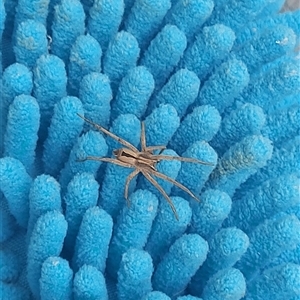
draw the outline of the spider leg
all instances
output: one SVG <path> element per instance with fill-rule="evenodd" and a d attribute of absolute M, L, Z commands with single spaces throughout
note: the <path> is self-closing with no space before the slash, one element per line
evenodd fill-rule
<path fill-rule="evenodd" d="M 202 161 L 194 158 L 184 157 L 175 156 L 161 155 L 152 155 L 152 158 L 158 160 L 158 161 L 163 160 L 176 160 L 185 162 L 198 163 L 205 165 L 209 165 L 212 166 L 215 164 L 211 163 Z"/>
<path fill-rule="evenodd" d="M 169 197 L 163 189 L 154 178 L 151 177 L 149 173 L 144 171 L 145 170 L 141 170 L 142 173 L 149 182 L 153 184 L 159 191 L 162 194 L 169 204 L 177 220 L 179 220 L 179 218 L 176 209 L 174 205 Z"/>
<path fill-rule="evenodd" d="M 130 204 L 128 197 L 128 193 L 129 185 L 132 179 L 136 176 L 137 176 L 140 171 L 139 169 L 135 169 L 132 173 L 130 173 L 126 180 L 124 192 L 124 196 L 127 202 L 128 207 Z"/>
<path fill-rule="evenodd" d="M 166 146 L 159 145 L 157 146 L 146 146 L 145 128 L 145 126 L 144 122 L 141 122 L 141 151 L 144 152 L 151 152 L 155 150 L 162 150 L 166 149 Z"/>
<path fill-rule="evenodd" d="M 143 152 L 145 152 L 147 147 L 146 144 L 145 129 L 145 125 L 143 120 L 141 123 L 141 134 L 140 138 L 141 150 Z"/>
<path fill-rule="evenodd" d="M 180 183 L 173 179 L 157 171 L 151 170 L 152 174 L 156 175 L 155 176 L 170 182 L 178 187 L 187 193 L 193 198 L 197 201 L 199 202 L 199 200 L 190 190 Z"/>
<path fill-rule="evenodd" d="M 150 152 L 157 150 L 160 150 L 160 153 L 163 152 L 161 151 L 166 149 L 166 146 L 159 145 L 157 146 L 147 146 L 145 149 L 145 151 Z"/>
<path fill-rule="evenodd" d="M 77 114 L 77 115 L 88 123 L 94 126 L 95 128 L 109 136 L 113 139 L 115 140 L 126 147 L 132 150 L 132 151 L 139 152 L 139 150 L 130 143 L 123 139 L 112 133 L 106 129 L 90 120 L 79 114 Z"/>
<path fill-rule="evenodd" d="M 85 159 L 80 159 L 76 161 L 80 161 L 93 160 L 98 161 L 107 162 L 124 167 L 130 168 L 134 168 L 135 167 L 130 164 L 128 164 L 124 162 L 120 161 L 117 159 L 110 158 L 106 157 L 87 156 Z"/>

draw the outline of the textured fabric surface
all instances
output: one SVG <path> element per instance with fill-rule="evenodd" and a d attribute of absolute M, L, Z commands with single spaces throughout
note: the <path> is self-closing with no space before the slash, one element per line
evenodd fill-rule
<path fill-rule="evenodd" d="M 300 298 L 300 68 L 299 60 L 300 12 L 291 1 L 273 0 L 214 0 L 93 0 L 0 0 L 1 69 L 0 162 L 0 299 L 83 300 L 100 299 L 165 300 L 169 299 L 188 300 L 295 300 Z M 170 182 L 153 176 L 171 200 L 178 216 L 177 220 L 169 204 L 155 186 L 140 174 L 132 180 L 128 190 L 130 206 L 125 203 L 124 186 L 133 169 L 97 160 L 85 160 L 88 156 L 113 158 L 113 150 L 121 148 L 121 144 L 82 119 L 78 114 L 92 120 L 140 149 L 141 121 L 145 123 L 147 146 L 166 146 L 162 153 L 176 159 L 160 161 L 155 167 L 160 173 L 169 176 Z M 177 156 L 197 158 L 209 165 L 180 161 Z M 191 191 L 200 201 L 196 201 L 188 193 L 172 183 L 175 179 Z"/>

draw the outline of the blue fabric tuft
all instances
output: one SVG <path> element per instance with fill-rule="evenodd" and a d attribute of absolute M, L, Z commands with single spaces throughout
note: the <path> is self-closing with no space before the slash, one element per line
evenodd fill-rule
<path fill-rule="evenodd" d="M 231 198 L 225 193 L 221 191 L 217 190 L 207 190 L 201 194 L 201 202 L 197 205 L 193 204 L 193 213 L 192 220 L 190 228 L 190 232 L 198 233 L 203 237 L 207 239 L 213 236 L 213 234 L 217 232 L 221 226 L 222 222 L 226 219 L 231 209 L 232 203 Z"/>
<path fill-rule="evenodd" d="M 38 58 L 43 54 L 48 54 L 48 42 L 46 36 L 46 29 L 44 25 L 37 21 L 29 19 L 27 19 L 21 23 L 15 23 L 19 25 L 17 26 L 14 38 L 15 40 L 14 52 L 17 62 L 21 63 L 30 68 L 34 67 Z"/>
<path fill-rule="evenodd" d="M 300 74 L 299 70 L 300 10 L 288 11 L 282 7 L 284 0 L 161 0 L 52 0 L 0 0 L 0 67 L 1 73 L 0 92 L 0 298 L 14 300 L 87 300 L 91 299 L 177 300 L 267 300 L 298 299 L 300 295 L 300 181 Z M 84 122 L 85 117 L 103 128 Z M 147 173 L 137 172 L 147 164 Z M 148 155 L 158 160 L 151 164 Z"/>
<path fill-rule="evenodd" d="M 203 299 L 212 300 L 221 300 L 227 297 L 234 300 L 244 298 L 246 291 L 246 284 L 245 279 L 241 271 L 237 269 L 233 268 L 229 268 L 220 271 L 210 278 L 207 284 L 204 288 L 202 295 Z"/>
<path fill-rule="evenodd" d="M 48 6 L 50 1 L 48 0 L 37 0 L 33 1 L 23 0 L 19 0 L 16 9 L 16 13 L 15 20 L 16 24 L 20 23 L 29 19 L 38 21 L 44 25 L 46 25 L 46 21 L 48 13 Z"/>
<path fill-rule="evenodd" d="M 15 254 L 8 250 L 2 250 L 1 248 L 0 253 L 1 270 L 0 277 L 1 281 L 4 282 L 9 283 L 16 282 L 19 276 L 19 274 L 20 270 L 18 266 L 20 262 L 18 258 Z"/>
<path fill-rule="evenodd" d="M 122 78 L 122 77 L 126 75 L 129 69 L 135 66 L 137 62 L 139 56 L 140 50 L 138 43 L 135 37 L 129 33 L 125 31 L 121 31 L 116 34 L 112 39 L 108 47 L 103 59 L 103 69 L 104 73 L 108 75 L 112 85 L 112 89 L 115 90 Z"/>
<path fill-rule="evenodd" d="M 39 281 L 41 274 L 41 268 L 43 263 L 48 257 L 53 256 L 58 256 L 62 250 L 64 238 L 65 238 L 67 229 L 67 222 L 64 217 L 60 212 L 54 210 L 46 213 L 39 218 L 36 223 L 31 235 L 28 247 L 27 270 L 27 278 L 31 291 L 35 297 L 39 297 L 40 291 L 40 285 Z"/>
<path fill-rule="evenodd" d="M 96 205 L 98 200 L 98 192 L 99 186 L 93 175 L 88 173 L 82 173 L 74 176 L 70 183 L 68 185 L 66 193 L 64 198 L 65 208 L 65 216 L 68 223 L 68 230 L 65 242 L 66 252 L 67 250 L 67 255 L 71 255 L 74 243 L 84 214 L 87 209 Z"/>
<path fill-rule="evenodd" d="M 238 186 L 245 181 L 260 168 L 265 166 L 272 155 L 273 147 L 270 140 L 260 135 L 259 136 L 253 135 L 245 138 L 240 142 L 232 146 L 220 159 L 216 168 L 211 175 L 209 184 L 211 188 L 219 189 L 227 192 L 231 197 Z"/>
<path fill-rule="evenodd" d="M 178 238 L 170 248 L 168 253 L 166 254 L 158 265 L 153 276 L 153 287 L 164 292 L 172 297 L 179 295 L 183 292 L 191 278 L 206 258 L 208 250 L 207 242 L 200 236 L 196 234 L 185 234 Z M 185 257 L 184 261 L 181 257 Z"/>
<path fill-rule="evenodd" d="M 102 126 L 107 127 L 109 122 L 110 114 L 110 103 L 112 99 L 112 91 L 110 86 L 110 82 L 108 76 L 100 73 L 92 72 L 83 77 L 80 83 L 79 96 L 81 100 L 83 105 L 84 113 L 85 117 L 91 119 Z M 76 112 L 80 114 L 80 111 Z M 87 125 L 84 126 L 88 127 Z"/>
<path fill-rule="evenodd" d="M 116 118 L 118 116 L 122 114 L 132 113 L 139 118 L 141 118 L 145 112 L 147 105 L 149 99 L 153 91 L 155 86 L 153 77 L 151 73 L 146 68 L 142 66 L 138 66 L 133 68 L 129 70 L 120 83 L 117 94 L 115 100 L 112 104 L 112 118 Z"/>
<path fill-rule="evenodd" d="M 169 300 L 172 299 L 165 294 L 161 292 L 157 291 L 153 291 L 148 294 L 148 295 L 143 298 L 143 300 Z"/>
<path fill-rule="evenodd" d="M 102 273 L 94 267 L 89 265 L 84 265 L 75 275 L 73 282 L 73 290 L 74 300 L 88 299 L 100 299 L 107 300 L 108 296 L 106 287 L 105 283 L 105 279 Z"/>
<path fill-rule="evenodd" d="M 206 23 L 211 25 L 221 23 L 232 28 L 234 30 L 238 30 L 250 21 L 260 14 L 263 9 L 269 4 L 269 0 L 256 0 L 244 1 L 238 2 L 234 0 L 230 0 L 227 2 L 223 2 L 220 6 L 218 10 L 214 10 Z"/>
<path fill-rule="evenodd" d="M 176 151 L 181 154 L 194 143 L 198 141 L 205 141 L 209 142 L 219 129 L 221 118 L 218 111 L 215 107 L 208 105 L 204 105 L 195 108 L 194 110 L 183 119 L 178 129 L 173 136 L 170 142 L 170 146 Z"/>
<path fill-rule="evenodd" d="M 116 277 L 123 254 L 131 248 L 142 249 L 145 245 L 150 232 L 152 223 L 157 211 L 158 200 L 156 196 L 146 190 L 138 190 L 129 197 L 130 207 L 125 206 L 119 216 L 115 226 L 109 250 L 107 264 L 109 273 L 112 277 Z"/>
<path fill-rule="evenodd" d="M 73 269 L 77 271 L 81 267 L 85 264 L 90 265 L 95 267 L 102 272 L 104 272 L 108 251 L 108 247 L 110 239 L 111 239 L 113 222 L 111 217 L 102 209 L 96 206 L 94 206 L 86 210 L 85 214 L 83 215 L 81 224 L 76 238 L 76 242 L 72 262 Z"/>
<path fill-rule="evenodd" d="M 258 226 L 249 234 L 250 244 L 245 254 L 237 264 L 238 268 L 243 271 L 246 278 L 253 278 L 259 270 L 264 267 L 275 257 L 279 255 L 286 250 L 294 249 L 300 240 L 300 220 L 294 215 L 287 215 L 286 213 L 282 213 L 270 219 L 268 219 Z"/>
<path fill-rule="evenodd" d="M 250 300 L 254 299 L 261 300 L 265 299 L 266 295 L 273 299 L 279 300 L 285 297 L 292 299 L 296 299 L 299 294 L 299 285 L 294 283 L 299 281 L 296 279 L 300 274 L 300 269 L 299 265 L 288 263 L 289 264 L 284 264 L 265 271 L 260 278 L 255 279 L 249 286 L 249 294 L 247 294 L 246 299 Z M 268 287 L 268 289 L 265 288 Z"/>
<path fill-rule="evenodd" d="M 120 264 L 120 268 L 118 272 L 118 284 L 117 282 L 118 298 L 121 300 L 131 300 L 140 299 L 144 296 L 151 291 L 152 287 L 151 281 L 151 277 L 153 272 L 153 268 L 151 256 L 146 251 L 135 249 L 130 249 L 122 255 L 122 259 Z"/>
<path fill-rule="evenodd" d="M 203 105 L 208 104 L 212 105 L 217 108 L 220 113 L 223 113 L 226 108 L 232 104 L 235 97 L 248 85 L 249 81 L 249 76 L 247 68 L 245 64 L 240 60 L 234 59 L 230 59 L 220 65 L 204 84 L 204 85 L 199 93 L 198 98 L 195 103 L 198 105 Z"/>
<path fill-rule="evenodd" d="M 153 224 L 151 232 L 149 236 L 148 241 L 145 248 L 150 254 L 153 260 L 154 264 L 157 264 L 161 259 L 168 251 L 169 248 L 177 238 L 179 238 L 186 230 L 191 220 L 192 212 L 187 201 L 180 197 L 170 197 L 176 209 L 178 215 L 179 221 L 174 224 L 172 222 L 174 216 L 168 203 L 161 197 L 161 202 L 157 216 Z"/>
<path fill-rule="evenodd" d="M 225 228 L 216 233 L 213 239 L 209 241 L 209 252 L 206 260 L 196 273 L 191 282 L 189 289 L 194 295 L 201 295 L 205 286 L 207 282 L 213 275 L 217 273 L 221 270 L 225 270 L 232 267 L 242 256 L 246 251 L 249 246 L 249 238 L 244 232 L 237 228 L 233 227 L 228 227 L 230 228 Z"/>
<path fill-rule="evenodd" d="M 281 57 L 285 53 L 293 50 L 295 46 L 296 42 L 296 37 L 294 31 L 288 27 L 277 25 L 268 30 L 265 31 L 262 35 L 257 38 L 252 40 L 248 43 L 244 44 L 241 48 L 232 52 L 232 56 L 243 61 L 245 63 L 250 74 L 254 73 L 260 65 L 267 63 Z M 274 40 L 276 41 L 274 44 Z"/>
<path fill-rule="evenodd" d="M 79 0 L 62 0 L 59 4 L 54 7 L 54 11 L 53 22 L 51 27 L 52 33 L 51 49 L 51 53 L 61 58 L 64 62 L 68 62 L 68 59 L 70 54 L 70 50 L 77 37 L 84 34 L 85 30 L 85 23 L 84 25 L 85 16 L 83 8 Z"/>
<path fill-rule="evenodd" d="M 206 1 L 193 0 L 187 2 L 180 0 L 175 3 L 169 11 L 165 19 L 165 22 L 170 24 L 175 25 L 184 32 L 189 41 L 197 31 L 198 32 L 202 25 L 212 12 L 214 5 L 212 0 Z"/>
<path fill-rule="evenodd" d="M 78 36 L 71 48 L 70 53 L 68 67 L 68 74 L 69 78 L 68 81 L 70 92 L 73 96 L 78 96 L 79 87 L 83 77 L 91 72 L 101 72 L 101 64 L 102 50 L 97 40 L 91 36 L 87 34 Z"/>
<path fill-rule="evenodd" d="M 69 155 L 71 150 L 83 128 L 83 120 L 77 117 L 73 118 L 76 113 L 83 115 L 84 112 L 82 102 L 77 97 L 67 96 L 61 99 L 54 107 L 53 114 L 50 125 L 48 128 L 48 135 L 45 141 L 44 145 L 43 160 L 45 172 L 54 176 L 58 175 Z"/>
<path fill-rule="evenodd" d="M 102 49 L 106 50 L 110 41 L 115 35 L 118 31 L 119 26 L 122 20 L 122 16 L 124 11 L 124 5 L 123 1 L 117 0 L 101 0 L 97 1 L 94 1 L 92 6 L 89 11 L 89 16 L 87 24 L 87 29 L 88 33 L 96 39 L 100 44 Z"/>
<path fill-rule="evenodd" d="M 162 87 L 166 80 L 169 76 L 179 61 L 186 47 L 187 43 L 186 37 L 183 32 L 173 25 L 166 25 L 156 36 L 151 42 L 149 46 L 140 61 L 140 64 L 148 68 L 148 69 L 152 74 L 154 78 L 156 86 L 156 90 Z"/>
<path fill-rule="evenodd" d="M 60 257 L 50 256 L 43 262 L 41 270 L 40 287 L 40 298 L 48 300 L 55 298 L 60 299 L 69 299 L 72 294 L 72 287 L 73 271 L 69 266 L 68 262 Z"/>
<path fill-rule="evenodd" d="M 29 218 L 27 232 L 27 236 L 29 240 L 33 229 L 38 218 L 47 212 L 53 210 L 62 211 L 61 203 L 60 186 L 56 180 L 52 177 L 44 174 L 37 177 L 33 182 L 30 189 L 28 199 L 29 197 Z"/>
<path fill-rule="evenodd" d="M 34 165 L 36 144 L 37 144 L 40 116 L 39 105 L 34 97 L 27 95 L 19 95 L 21 96 L 16 96 L 12 104 L 10 105 L 7 117 L 8 121 L 7 120 L 6 130 L 4 138 L 4 155 L 18 159 L 24 166 L 29 174 L 33 175 L 35 174 Z"/>
<path fill-rule="evenodd" d="M 78 173 L 88 172 L 95 175 L 100 165 L 100 163 L 96 161 L 85 161 L 81 163 L 83 164 L 78 164 L 78 161 L 83 160 L 89 155 L 97 155 L 104 156 L 107 152 L 107 146 L 105 141 L 103 137 L 100 133 L 93 131 L 89 131 L 80 137 L 77 142 L 72 149 L 70 154 L 69 159 L 62 170 L 60 174 L 60 183 L 64 192 L 66 188 L 71 179 Z"/>
<path fill-rule="evenodd" d="M 149 43 L 158 31 L 165 16 L 165 15 L 171 6 L 171 0 L 163 0 L 159 1 L 153 0 L 147 0 L 145 1 L 133 1 L 133 5 L 127 18 L 125 18 L 124 25 L 125 30 L 135 36 L 141 48 L 145 48 Z M 129 0 L 123 1 L 128 5 Z"/>
<path fill-rule="evenodd" d="M 195 38 L 194 42 L 190 44 L 185 52 L 180 64 L 184 67 L 196 73 L 200 80 L 206 77 L 214 67 L 214 66 L 219 64 L 227 55 L 231 49 L 233 45 L 235 38 L 235 34 L 230 28 L 225 26 L 221 24 L 219 24 L 209 27 L 204 27 L 198 34 Z"/>
<path fill-rule="evenodd" d="M 180 69 L 174 74 L 170 77 L 168 81 L 149 104 L 148 111 L 152 111 L 154 107 L 157 107 L 162 104 L 171 104 L 176 110 L 179 116 L 179 117 L 183 117 L 189 105 L 193 103 L 196 98 L 198 94 L 200 83 L 198 78 L 195 73 L 190 71 L 187 69 Z"/>
<path fill-rule="evenodd" d="M 9 157 L 5 157 L 0 159 L 0 182 L 1 190 L 7 201 L 10 212 L 16 219 L 17 223 L 26 229 L 28 221 L 29 215 L 29 208 L 28 197 L 30 186 L 32 182 L 31 178 L 26 171 L 25 168 L 20 161 L 14 158 Z M 16 185 L 15 183 L 19 183 Z"/>

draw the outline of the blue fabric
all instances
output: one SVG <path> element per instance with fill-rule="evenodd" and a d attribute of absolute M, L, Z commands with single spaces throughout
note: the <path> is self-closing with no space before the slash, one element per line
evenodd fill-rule
<path fill-rule="evenodd" d="M 54 106 L 62 97 L 67 96 L 67 91 L 66 86 L 67 80 L 67 76 L 64 63 L 61 59 L 54 55 L 41 55 L 37 60 L 33 70 L 33 76 L 34 82 L 32 94 L 35 97 L 39 104 L 41 116 L 40 133 L 40 137 L 45 137 L 47 133 L 47 129 L 49 125 L 53 112 Z"/>
<path fill-rule="evenodd" d="M 62 213 L 56 210 L 52 210 L 45 213 L 38 219 L 32 232 L 28 246 L 27 269 L 27 278 L 28 284 L 34 297 L 38 298 L 40 293 L 40 289 L 39 280 L 41 276 L 41 269 L 42 265 L 46 259 L 52 256 L 58 256 L 62 250 L 64 238 L 65 238 L 67 229 L 67 222 Z"/>
<path fill-rule="evenodd" d="M 208 20 L 206 24 L 212 25 L 216 24 L 221 23 L 232 28 L 233 30 L 237 30 L 245 24 L 246 24 L 260 14 L 265 7 L 270 3 L 268 0 L 258 0 L 242 1 L 231 0 L 223 2 L 223 4 L 218 10 L 214 10 Z"/>
<path fill-rule="evenodd" d="M 124 29 L 128 32 L 135 36 L 141 48 L 143 49 L 148 45 L 159 29 L 164 18 L 167 12 L 170 8 L 171 4 L 170 0 L 163 0 L 159 1 L 153 0 L 140 1 L 126 0 L 125 3 L 125 11 L 131 9 L 130 14 L 124 20 Z M 129 6 L 129 2 L 134 2 L 132 7 Z"/>
<path fill-rule="evenodd" d="M 54 296 L 58 299 L 68 299 L 72 296 L 73 276 L 73 272 L 68 263 L 68 261 L 60 257 L 50 256 L 43 262 L 41 270 L 40 285 L 40 297 L 43 299 L 52 299 Z M 55 280 L 52 279 L 55 278 Z"/>
<path fill-rule="evenodd" d="M 74 118 L 74 113 L 84 114 L 83 103 L 76 97 L 70 96 L 66 96 L 56 103 L 54 107 L 50 125 L 48 128 L 48 135 L 44 145 L 43 159 L 44 167 L 46 173 L 56 177 L 64 165 L 77 138 L 83 127 L 83 120 L 80 118 Z"/>
<path fill-rule="evenodd" d="M 68 185 L 63 201 L 65 205 L 65 217 L 68 222 L 68 230 L 67 235 L 65 239 L 65 247 L 69 256 L 72 252 L 72 248 L 75 242 L 83 216 L 87 209 L 96 205 L 98 198 L 98 192 L 99 186 L 93 175 L 89 173 L 81 173 L 74 176 Z"/>
<path fill-rule="evenodd" d="M 37 60 L 42 54 L 46 54 L 48 51 L 48 45 L 47 34 L 45 26 L 41 23 L 37 21 L 31 19 L 27 19 L 21 23 L 16 23 L 17 27 L 13 39 L 15 40 L 14 51 L 15 57 L 17 62 L 21 63 L 31 68 L 35 66 Z"/>
<path fill-rule="evenodd" d="M 300 37 L 300 11 L 278 13 L 284 0 L 227 0 L 165 0 L 161 1 L 145 0 L 44 0 L 0 0 L 1 109 L 0 122 L 0 298 L 12 300 L 91 299 L 176 300 L 292 300 L 300 298 L 300 73 L 298 52 Z M 169 181 L 153 176 L 171 200 L 178 215 L 177 221 L 169 204 L 159 190 L 140 174 L 131 180 L 128 190 L 128 202 L 124 197 L 124 186 L 133 169 L 97 160 L 102 157 L 114 157 L 113 150 L 125 147 L 82 119 L 78 114 L 91 120 L 140 149 L 141 139 L 141 121 L 144 121 L 147 146 L 167 146 L 160 153 L 176 158 L 157 162 L 155 169 L 188 188 L 199 201 Z M 178 156 L 200 159 L 204 164 L 176 160 Z M 96 160 L 85 160 L 89 156 Z"/>
<path fill-rule="evenodd" d="M 82 81 L 83 77 L 91 72 L 101 72 L 101 64 L 102 50 L 99 44 L 96 39 L 91 36 L 87 34 L 88 35 L 79 35 L 75 41 L 71 48 L 70 53 L 68 64 L 68 82 L 70 93 L 75 96 L 77 96 L 79 91 L 80 84 Z"/>
<path fill-rule="evenodd" d="M 226 297 L 233 299 L 241 299 L 245 295 L 246 289 L 246 283 L 242 272 L 237 269 L 233 268 L 226 268 L 219 271 L 210 278 L 205 287 L 202 294 L 203 299 L 213 300 L 214 299 L 220 300 Z"/>
<path fill-rule="evenodd" d="M 249 76 L 247 68 L 243 61 L 235 59 L 229 59 L 220 65 L 210 77 L 205 81 L 196 101 L 195 102 L 196 105 L 201 105 L 208 104 L 212 105 L 217 108 L 220 113 L 223 113 L 226 108 L 231 106 L 233 102 L 235 97 L 248 85 L 249 81 Z M 222 48 L 220 52 L 223 53 L 223 49 Z M 223 41 L 220 41 L 222 44 L 223 46 Z M 208 55 L 209 59 L 212 58 Z"/>
<path fill-rule="evenodd" d="M 222 60 L 227 56 L 233 45 L 235 39 L 235 35 L 234 31 L 230 28 L 221 24 L 217 24 L 213 26 L 204 27 L 198 32 L 193 43 L 190 43 L 183 56 L 180 63 L 180 67 L 185 67 L 192 71 L 196 73 L 200 80 L 201 80 L 207 76 L 216 65 L 217 67 Z"/>
<path fill-rule="evenodd" d="M 82 102 L 83 106 L 84 113 L 87 118 L 94 120 L 94 122 L 101 124 L 106 127 L 108 126 L 110 115 L 110 103 L 112 99 L 112 91 L 110 86 L 110 82 L 109 77 L 105 75 L 97 72 L 91 72 L 83 77 L 80 83 L 79 92 L 79 97 Z M 77 113 L 81 114 L 79 111 Z"/>
<path fill-rule="evenodd" d="M 118 299 L 123 300 L 131 300 L 140 299 L 147 295 L 152 289 L 151 279 L 153 271 L 153 266 L 151 257 L 148 252 L 141 250 L 134 249 L 130 249 L 123 255 L 122 259 L 118 273 L 118 278 L 119 278 L 117 286 L 118 294 Z"/>
<path fill-rule="evenodd" d="M 114 93 L 118 85 L 123 77 L 127 74 L 128 70 L 136 66 L 140 51 L 136 38 L 131 34 L 125 31 L 121 31 L 114 35 L 110 42 L 106 52 L 103 58 L 103 72 L 109 76 Z"/>
<path fill-rule="evenodd" d="M 208 250 L 208 244 L 204 239 L 197 234 L 185 234 L 176 240 L 170 248 L 169 251 L 158 264 L 153 276 L 153 285 L 154 289 L 162 291 L 169 295 L 173 295 L 174 296 L 180 294 L 186 286 L 193 275 L 206 258 Z M 181 270 L 178 272 L 175 270 Z"/>
<path fill-rule="evenodd" d="M 206 281 L 211 280 L 210 278 L 221 269 L 225 269 L 230 268 L 236 264 L 236 263 L 242 256 L 246 251 L 249 246 L 249 239 L 247 235 L 241 230 L 237 228 L 233 227 L 229 227 L 222 229 L 214 235 L 213 239 L 209 241 L 209 252 L 206 260 L 203 264 L 198 270 L 192 280 L 190 286 L 190 290 L 195 294 L 202 294 Z"/>
<path fill-rule="evenodd" d="M 168 81 L 158 93 L 151 100 L 148 106 L 148 111 L 152 111 L 154 107 L 158 107 L 159 105 L 168 103 L 174 106 L 180 118 L 184 116 L 189 105 L 194 102 L 198 94 L 200 83 L 200 81 L 194 72 L 192 72 L 187 69 L 179 69 L 176 73 L 171 76 Z"/>
<path fill-rule="evenodd" d="M 262 35 L 257 38 L 252 39 L 247 45 L 239 49 L 232 51 L 232 56 L 243 61 L 245 63 L 250 74 L 254 73 L 257 68 L 271 59 L 272 61 L 280 57 L 285 53 L 294 49 L 296 42 L 296 35 L 292 29 L 281 25 L 277 25 L 265 31 Z M 277 42 L 273 43 L 275 39 Z"/>
<path fill-rule="evenodd" d="M 156 84 L 155 89 L 158 90 L 161 88 L 171 74 L 177 64 L 182 56 L 187 45 L 186 35 L 177 27 L 173 25 L 167 24 L 154 38 L 151 42 L 149 46 L 140 60 L 140 64 L 146 67 L 152 74 L 154 78 Z"/>
<path fill-rule="evenodd" d="M 191 40 L 195 33 L 199 31 L 205 20 L 209 17 L 212 12 L 214 4 L 212 0 L 193 0 L 187 2 L 183 0 L 180 0 L 175 2 L 167 14 L 164 22 L 171 24 L 176 25 L 179 29 L 183 31 L 187 37 L 188 40 Z"/>
<path fill-rule="evenodd" d="M 122 16 L 124 11 L 124 5 L 123 1 L 117 0 L 99 0 L 94 2 L 89 11 L 89 16 L 87 24 L 87 32 L 97 40 L 103 50 L 106 50 L 111 39 L 115 36 L 118 31 L 119 26 L 122 20 Z"/>
<path fill-rule="evenodd" d="M 112 108 L 111 117 L 114 118 L 122 114 L 131 113 L 140 118 L 142 117 L 146 110 L 149 99 L 154 89 L 155 83 L 152 74 L 145 67 L 141 66 L 136 66 L 138 67 L 131 68 L 123 78 L 119 85 L 115 100 L 112 104 Z M 135 89 L 131 89 L 132 86 L 136 87 Z"/>
<path fill-rule="evenodd" d="M 7 117 L 6 132 L 4 138 L 4 154 L 5 156 L 17 158 L 21 162 L 22 162 L 28 173 L 32 175 L 35 173 L 34 171 L 35 149 L 38 137 L 38 133 L 40 114 L 39 105 L 34 97 L 27 95 L 20 95 L 15 97 L 14 102 L 10 105 Z"/>
<path fill-rule="evenodd" d="M 108 299 L 108 295 L 104 277 L 102 273 L 96 267 L 89 265 L 85 265 L 79 269 L 79 270 L 75 275 L 73 282 L 73 296 L 75 300 L 88 299 L 88 300 L 97 299 L 101 299 L 106 300 Z"/>
<path fill-rule="evenodd" d="M 103 273 L 105 269 L 109 243 L 112 233 L 113 222 L 111 216 L 102 209 L 97 206 L 94 206 L 88 209 L 87 209 L 82 218 L 80 228 L 77 236 L 76 243 L 72 260 L 73 269 L 77 271 L 81 267 L 86 264 L 92 265 L 96 267 Z"/>
<path fill-rule="evenodd" d="M 51 53 L 61 58 L 63 61 L 68 62 L 71 48 L 75 41 L 78 36 L 84 34 L 85 30 L 85 16 L 83 7 L 80 2 L 72 0 L 67 1 L 63 1 L 56 6 L 55 7 L 55 14 L 51 25 L 52 35 L 51 49 Z M 51 3 L 55 1 L 51 1 Z"/>
<path fill-rule="evenodd" d="M 140 249 L 144 247 L 151 229 L 151 226 L 157 211 L 158 201 L 157 197 L 153 194 L 146 190 L 138 190 L 132 194 L 130 206 L 125 206 L 121 212 L 116 224 L 115 223 L 114 232 L 111 241 L 107 261 L 107 271 L 112 277 L 117 278 L 117 273 L 122 262 L 122 255 L 131 248 L 135 248 Z"/>
<path fill-rule="evenodd" d="M 49 211 L 55 210 L 62 211 L 60 191 L 60 186 L 56 180 L 52 177 L 48 175 L 44 174 L 35 178 L 31 186 L 29 194 L 29 217 L 27 230 L 27 234 L 28 238 L 30 237 L 36 222 L 39 217 Z"/>

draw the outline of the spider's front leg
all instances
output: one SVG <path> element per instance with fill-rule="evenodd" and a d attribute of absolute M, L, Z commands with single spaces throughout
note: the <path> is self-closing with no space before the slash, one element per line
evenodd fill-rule
<path fill-rule="evenodd" d="M 116 141 L 135 152 L 139 152 L 137 151 L 139 150 L 130 143 L 114 134 L 98 124 L 77 113 L 78 116 L 88 123 L 92 125 L 98 130 L 104 133 L 109 136 Z"/>
<path fill-rule="evenodd" d="M 117 159 L 105 157 L 88 156 L 84 159 L 80 159 L 76 161 L 84 161 L 91 160 L 105 162 L 111 163 L 117 165 L 124 167 L 131 168 L 133 168 L 134 167 L 130 164 L 128 164 Z"/>
<path fill-rule="evenodd" d="M 145 128 L 145 126 L 144 122 L 141 122 L 141 138 L 140 142 L 141 146 L 141 151 L 144 152 L 150 152 L 151 154 L 156 150 L 160 150 L 160 154 L 162 151 L 162 150 L 166 149 L 166 146 L 161 145 L 155 146 L 146 146 Z"/>

